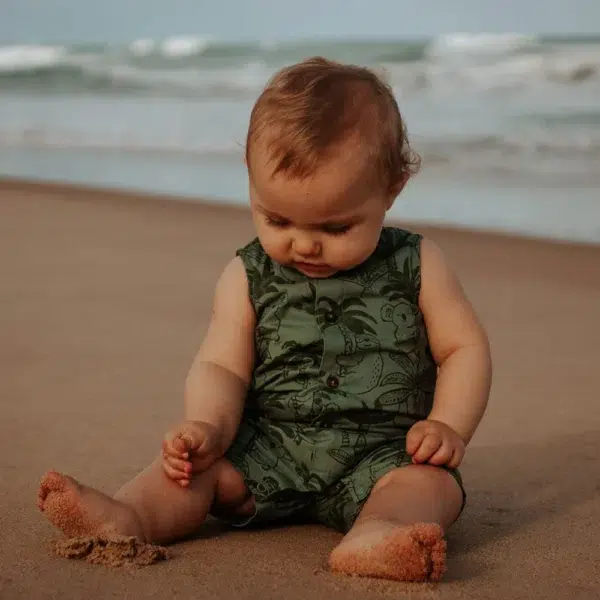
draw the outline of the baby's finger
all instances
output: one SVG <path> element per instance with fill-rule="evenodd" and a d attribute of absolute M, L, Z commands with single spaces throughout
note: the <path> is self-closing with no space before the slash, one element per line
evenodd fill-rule
<path fill-rule="evenodd" d="M 165 437 L 162 444 L 162 448 L 163 452 L 171 456 L 181 458 L 186 458 L 186 452 L 184 447 L 183 451 L 179 449 L 180 447 L 176 442 L 178 434 L 174 433 L 168 433 Z"/>
<path fill-rule="evenodd" d="M 180 483 L 188 481 L 189 483 L 189 477 L 183 472 L 179 470 L 174 468 L 165 460 L 162 462 L 162 466 L 165 473 L 169 478 Z"/>
<path fill-rule="evenodd" d="M 191 445 L 189 441 L 181 436 L 177 436 L 173 441 L 173 447 L 180 456 L 184 458 L 188 458 L 189 454 L 190 447 Z"/>
<path fill-rule="evenodd" d="M 185 423 L 181 428 L 178 437 L 184 445 L 184 451 L 191 452 L 198 452 L 206 441 L 206 436 L 204 430 L 198 427 L 193 423 Z"/>
<path fill-rule="evenodd" d="M 434 455 L 429 458 L 428 463 L 437 466 L 447 465 L 451 459 L 453 455 L 453 447 L 447 443 L 443 443 Z"/>
<path fill-rule="evenodd" d="M 418 463 L 422 463 L 428 461 L 439 449 L 442 443 L 441 436 L 431 433 L 425 436 L 417 450 L 413 455 L 413 462 Z"/>
<path fill-rule="evenodd" d="M 446 465 L 450 468 L 458 468 L 462 461 L 464 457 L 465 451 L 463 447 L 456 447 L 453 452 L 452 456 Z"/>
<path fill-rule="evenodd" d="M 181 459 L 175 458 L 165 455 L 164 460 L 169 465 L 175 470 L 187 476 L 192 472 L 192 466 L 190 462 Z"/>
<path fill-rule="evenodd" d="M 420 446 L 425 436 L 426 432 L 425 428 L 416 426 L 409 430 L 406 439 L 406 450 L 409 455 L 413 456 Z"/>

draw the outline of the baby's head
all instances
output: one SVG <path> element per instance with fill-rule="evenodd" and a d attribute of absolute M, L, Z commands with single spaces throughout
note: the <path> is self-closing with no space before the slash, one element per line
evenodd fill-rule
<path fill-rule="evenodd" d="M 376 247 L 386 213 L 412 174 L 418 170 L 419 158 L 410 149 L 401 115 L 391 89 L 372 72 L 362 67 L 341 64 L 321 58 L 313 58 L 280 70 L 269 83 L 254 105 L 251 116 L 246 145 L 246 162 L 249 174 L 251 207 L 259 238 L 266 252 L 276 261 L 294 268 L 312 277 L 328 277 L 338 271 L 347 270 L 365 261 Z"/>

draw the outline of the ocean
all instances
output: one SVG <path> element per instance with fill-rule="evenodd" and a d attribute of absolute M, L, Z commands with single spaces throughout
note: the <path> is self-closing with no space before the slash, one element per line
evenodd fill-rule
<path fill-rule="evenodd" d="M 194 36 L 131 40 L 128 44 L 18 45 L 0 47 L 0 175 L 79 183 L 214 199 L 219 202 L 246 203 L 247 186 L 242 149 L 251 106 L 269 77 L 282 66 L 315 54 L 372 67 L 384 73 L 398 98 L 413 146 L 423 157 L 423 167 L 393 207 L 391 214 L 395 219 L 511 232 L 523 235 L 600 243 L 600 36 L 543 37 L 518 35 L 458 34 L 418 40 L 321 39 L 282 43 L 270 41 L 235 43 Z"/>

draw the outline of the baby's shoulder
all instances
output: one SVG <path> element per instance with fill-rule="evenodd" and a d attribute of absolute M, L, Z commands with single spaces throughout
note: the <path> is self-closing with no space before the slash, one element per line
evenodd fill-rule
<path fill-rule="evenodd" d="M 265 261 L 268 257 L 262 246 L 258 237 L 256 237 L 242 247 L 237 249 L 236 253 L 236 257 L 239 257 L 244 265 L 252 263 L 260 263 Z"/>
<path fill-rule="evenodd" d="M 241 263 L 245 271 L 247 279 L 250 283 L 252 289 L 255 293 L 260 282 L 268 278 L 272 273 L 274 269 L 273 262 L 262 246 L 258 238 L 255 238 L 247 244 L 236 251 L 236 257 Z"/>
<path fill-rule="evenodd" d="M 399 252 L 404 253 L 414 253 L 419 254 L 421 242 L 424 236 L 416 232 L 398 227 L 388 226 L 383 228 L 377 249 L 377 253 L 383 258 Z"/>

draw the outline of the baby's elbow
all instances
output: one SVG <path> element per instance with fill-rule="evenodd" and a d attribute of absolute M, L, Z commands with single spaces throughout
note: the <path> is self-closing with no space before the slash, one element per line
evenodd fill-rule
<path fill-rule="evenodd" d="M 479 343 L 483 352 L 491 359 L 491 345 L 489 337 L 487 332 L 483 326 L 480 326 L 479 331 Z"/>
<path fill-rule="evenodd" d="M 479 355 L 482 368 L 487 374 L 488 379 L 491 379 L 492 375 L 493 367 L 491 346 L 488 334 L 482 326 L 480 330 L 477 341 L 475 342 L 474 347 Z"/>
<path fill-rule="evenodd" d="M 480 326 L 464 328 L 462 331 L 455 331 L 455 335 L 444 340 L 436 340 L 437 343 L 432 344 L 432 352 L 437 365 L 441 367 L 446 361 L 456 356 L 477 356 L 482 358 L 486 362 L 491 363 L 491 348 L 488 336 L 484 328 Z"/>

